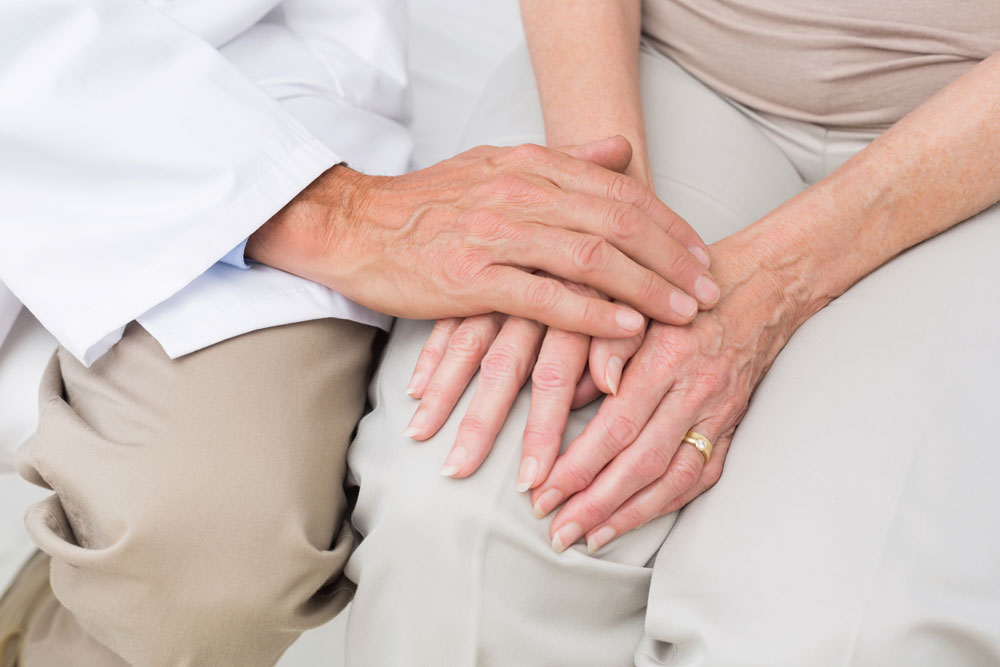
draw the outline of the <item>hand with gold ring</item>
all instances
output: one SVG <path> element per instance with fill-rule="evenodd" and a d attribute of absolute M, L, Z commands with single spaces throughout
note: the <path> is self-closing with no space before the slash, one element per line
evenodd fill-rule
<path fill-rule="evenodd" d="M 562 504 L 550 527 L 553 546 L 558 552 L 584 538 L 591 551 L 661 515 L 674 512 L 714 485 L 720 477 L 732 436 L 746 410 L 752 392 L 800 319 L 792 304 L 762 268 L 753 266 L 752 253 L 730 237 L 712 247 L 712 267 L 723 289 L 721 301 L 713 310 L 701 312 L 692 324 L 681 327 L 652 322 L 642 344 L 626 366 L 617 395 L 606 397 L 593 420 L 557 460 L 548 477 L 531 492 L 536 516 L 545 516 Z"/>

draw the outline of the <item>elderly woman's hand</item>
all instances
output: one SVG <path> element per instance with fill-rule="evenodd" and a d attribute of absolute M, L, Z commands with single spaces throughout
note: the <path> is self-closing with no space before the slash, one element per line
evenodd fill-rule
<path fill-rule="evenodd" d="M 627 365 L 618 394 L 605 399 L 596 417 L 559 458 L 547 479 L 532 492 L 536 515 L 542 517 L 565 502 L 550 526 L 554 549 L 560 551 L 586 536 L 589 551 L 595 551 L 616 537 L 662 515 L 673 512 L 712 486 L 720 477 L 730 440 L 748 405 L 749 397 L 800 319 L 791 298 L 777 279 L 761 269 L 738 241 L 725 240 L 713 247 L 713 267 L 724 292 L 717 308 L 703 312 L 687 327 L 651 323 L 642 346 Z M 689 429 L 704 435 L 715 444 L 708 464 L 697 448 L 681 443 Z"/>

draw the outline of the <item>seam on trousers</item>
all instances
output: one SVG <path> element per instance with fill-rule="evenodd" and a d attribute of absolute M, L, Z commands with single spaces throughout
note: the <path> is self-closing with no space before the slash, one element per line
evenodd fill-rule
<path fill-rule="evenodd" d="M 483 575 L 485 564 L 486 553 L 493 533 L 492 528 L 493 520 L 500 502 L 500 498 L 505 490 L 504 484 L 513 480 L 508 480 L 505 475 L 501 475 L 499 483 L 493 494 L 493 501 L 484 522 L 484 529 L 482 533 L 481 541 L 476 560 L 476 569 L 473 576 L 478 575 L 479 582 L 478 591 L 479 598 L 475 607 L 476 617 L 473 624 L 474 636 L 473 653 L 471 665 L 478 665 L 481 630 L 484 614 L 485 592 L 485 579 Z M 511 447 L 512 453 L 506 462 L 509 470 L 510 459 L 518 458 L 521 451 L 520 447 Z M 519 391 L 519 397 L 526 384 Z"/>

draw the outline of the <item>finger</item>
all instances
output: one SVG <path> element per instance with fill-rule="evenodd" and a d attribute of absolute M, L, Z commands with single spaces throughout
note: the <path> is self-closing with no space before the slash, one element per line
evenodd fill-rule
<path fill-rule="evenodd" d="M 458 478 L 466 477 L 474 473 L 487 455 L 535 361 L 545 331 L 544 327 L 536 322 L 519 318 L 509 318 L 483 358 L 474 395 L 469 407 L 460 424 L 455 442 L 441 470 L 442 475 Z"/>
<path fill-rule="evenodd" d="M 595 384 L 589 372 L 585 372 L 578 383 L 575 391 L 571 408 L 574 410 L 589 404 L 604 394 Z"/>
<path fill-rule="evenodd" d="M 427 385 L 444 355 L 450 337 L 462 322 L 462 318 L 450 318 L 437 321 L 434 326 L 418 357 L 411 379 L 405 393 L 414 398 L 421 398 Z"/>
<path fill-rule="evenodd" d="M 498 312 L 465 318 L 448 339 L 444 354 L 425 390 L 420 404 L 404 432 L 404 436 L 424 441 L 434 435 L 446 421 L 477 370 L 506 317 Z"/>
<path fill-rule="evenodd" d="M 543 215 L 539 216 L 539 222 L 603 238 L 636 262 L 649 269 L 697 300 L 703 307 L 711 307 L 719 298 L 719 288 L 701 260 L 678 240 L 662 229 L 642 210 L 631 204 L 574 192 L 562 192 L 544 199 L 549 205 L 539 204 L 538 209 Z M 553 192 L 550 185 L 547 192 Z"/>
<path fill-rule="evenodd" d="M 660 228 L 694 253 L 707 269 L 709 262 L 709 255 L 707 245 L 687 222 L 663 203 L 647 188 L 633 178 L 616 172 L 625 148 L 620 143 L 628 143 L 624 137 L 611 137 L 604 141 L 618 142 L 621 155 L 605 159 L 597 157 L 606 164 L 612 164 L 611 168 L 587 160 L 588 155 L 602 156 L 609 148 L 598 145 L 595 149 L 593 144 L 582 147 L 568 148 L 574 155 L 558 150 L 543 153 L 535 149 L 540 147 L 518 147 L 525 150 L 519 156 L 515 150 L 512 154 L 513 160 L 526 159 L 538 172 L 563 189 L 572 190 L 624 202 L 636 206 L 652 219 Z"/>
<path fill-rule="evenodd" d="M 631 161 L 633 154 L 633 149 L 630 142 L 624 137 L 620 135 L 615 135 L 585 144 L 562 146 L 555 149 L 578 159 L 593 163 L 615 172 L 624 173 Z"/>
<path fill-rule="evenodd" d="M 672 383 L 672 378 L 665 376 L 654 353 L 641 350 L 634 363 L 630 364 L 617 396 L 606 398 L 594 418 L 558 459 L 546 480 L 534 490 L 532 499 L 536 517 L 545 516 L 566 499 L 589 485 L 606 464 L 632 443 L 639 435 Z"/>
<path fill-rule="evenodd" d="M 704 464 L 702 455 L 693 447 L 686 445 L 679 449 L 666 474 L 660 479 L 641 490 L 619 507 L 605 522 L 591 530 L 587 537 L 588 549 L 592 554 L 613 539 L 633 530 L 666 513 L 664 509 L 667 502 L 675 497 L 675 481 L 671 479 L 672 473 L 675 469 L 683 469 L 686 476 L 692 468 L 700 469 Z"/>
<path fill-rule="evenodd" d="M 554 278 L 537 275 L 509 266 L 495 266 L 483 272 L 483 280 L 491 285 L 493 299 L 485 306 L 489 309 L 532 320 L 560 329 L 609 338 L 627 337 L 638 333 L 644 323 L 642 315 L 630 308 L 610 303 L 602 298 L 577 294 Z"/>
<path fill-rule="evenodd" d="M 677 511 L 714 486 L 722 476 L 725 458 L 731 441 L 731 436 L 720 436 L 714 444 L 711 460 L 705 466 L 697 484 L 679 497 L 669 502 L 661 514 L 668 514 Z"/>
<path fill-rule="evenodd" d="M 591 340 L 589 356 L 589 363 L 590 375 L 596 387 L 604 393 L 613 395 L 617 394 L 624 367 L 640 347 L 645 336 L 645 328 L 638 334 L 628 338 L 615 339 L 595 338 Z"/>
<path fill-rule="evenodd" d="M 682 404 L 675 391 L 664 399 L 638 438 L 601 471 L 589 486 L 571 497 L 555 517 L 550 528 L 555 548 L 568 546 L 606 520 L 633 495 L 649 485 L 665 477 L 675 486 L 675 496 L 679 495 L 695 484 L 701 474 L 703 462 L 678 451 L 692 417 L 681 410 Z"/>
<path fill-rule="evenodd" d="M 698 312 L 698 303 L 681 289 L 664 280 L 659 274 L 635 262 L 603 238 L 537 223 L 525 222 L 530 232 L 506 245 L 500 252 L 500 257 L 512 264 L 544 269 L 547 273 L 575 282 L 583 283 L 630 305 L 652 318 L 671 324 L 688 324 Z"/>
<path fill-rule="evenodd" d="M 522 458 L 518 473 L 517 490 L 523 492 L 535 486 L 547 476 L 559 451 L 577 384 L 583 373 L 589 348 L 590 338 L 584 335 L 550 328 L 545 335 L 532 375 L 532 391 L 529 414 L 523 436 Z"/>

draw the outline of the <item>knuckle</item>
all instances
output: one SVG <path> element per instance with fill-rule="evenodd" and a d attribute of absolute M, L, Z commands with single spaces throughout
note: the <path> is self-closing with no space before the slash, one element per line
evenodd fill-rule
<path fill-rule="evenodd" d="M 620 448 L 626 446 L 632 442 L 638 434 L 639 428 L 636 420 L 627 415 L 621 414 L 616 414 L 609 419 L 606 426 L 606 433 L 613 446 Z"/>
<path fill-rule="evenodd" d="M 620 509 L 619 518 L 624 527 L 628 530 L 631 530 L 640 527 L 646 523 L 651 517 L 647 517 L 645 510 L 639 505 L 631 505 Z"/>
<path fill-rule="evenodd" d="M 423 392 L 422 402 L 428 406 L 438 406 L 444 404 L 448 398 L 443 390 L 438 386 L 432 384 Z"/>
<path fill-rule="evenodd" d="M 694 393 L 700 396 L 706 396 L 714 394 L 725 386 L 725 375 L 721 370 L 714 368 L 701 368 L 695 375 L 693 379 Z"/>
<path fill-rule="evenodd" d="M 494 345 L 484 356 L 480 365 L 481 372 L 480 377 L 480 382 L 485 382 L 492 385 L 497 382 L 519 377 L 521 364 L 517 354 L 511 349 L 501 346 Z"/>
<path fill-rule="evenodd" d="M 636 295 L 643 299 L 654 300 L 661 292 L 661 284 L 656 274 L 648 270 L 644 270 L 641 275 L 636 291 Z"/>
<path fill-rule="evenodd" d="M 510 149 L 509 154 L 511 159 L 516 162 L 532 165 L 545 162 L 549 159 L 548 150 L 539 145 L 530 143 L 525 143 Z"/>
<path fill-rule="evenodd" d="M 582 501 L 578 509 L 584 517 L 586 517 L 590 522 L 595 523 L 602 521 L 608 517 L 614 509 L 611 502 L 607 499 L 598 496 L 596 497 L 592 494 Z"/>
<path fill-rule="evenodd" d="M 423 349 L 419 355 L 417 365 L 422 366 L 436 366 L 440 361 L 442 357 L 442 352 L 435 348 L 428 347 Z"/>
<path fill-rule="evenodd" d="M 572 261 L 579 271 L 583 273 L 590 273 L 598 269 L 602 264 L 607 252 L 607 243 L 604 239 L 594 236 L 587 236 L 576 244 L 573 250 Z"/>
<path fill-rule="evenodd" d="M 491 185 L 491 189 L 495 195 L 499 195 L 505 199 L 510 200 L 517 200 L 525 198 L 537 196 L 539 189 L 537 185 L 526 178 L 517 174 L 511 173 L 505 173 L 499 175 L 492 180 Z"/>
<path fill-rule="evenodd" d="M 447 354 L 460 360 L 479 359 L 485 354 L 487 345 L 486 338 L 478 328 L 469 327 L 458 329 L 452 336 L 448 343 Z"/>
<path fill-rule="evenodd" d="M 462 419 L 459 425 L 459 431 L 465 434 L 475 436 L 479 436 L 486 433 L 487 429 L 486 425 L 482 419 L 475 415 L 466 414 Z"/>
<path fill-rule="evenodd" d="M 687 458 L 682 458 L 676 461 L 670 474 L 674 482 L 674 488 L 682 491 L 691 488 L 698 482 L 701 472 L 702 465 Z M 698 454 L 699 458 L 702 455 Z"/>
<path fill-rule="evenodd" d="M 719 465 L 713 465 L 705 468 L 702 474 L 702 479 L 703 483 L 707 489 L 715 486 L 721 478 L 722 474 L 722 467 Z"/>
<path fill-rule="evenodd" d="M 528 424 L 525 428 L 523 438 L 525 443 L 544 444 L 549 444 L 561 440 L 562 435 L 561 431 L 547 424 Z"/>
<path fill-rule="evenodd" d="M 491 263 L 488 254 L 480 249 L 468 247 L 454 253 L 446 264 L 447 272 L 461 283 L 468 284 L 476 282 L 484 271 Z"/>
<path fill-rule="evenodd" d="M 552 391 L 560 389 L 572 384 L 576 380 L 571 379 L 567 368 L 556 362 L 546 361 L 537 362 L 532 374 L 532 382 L 534 387 L 544 391 Z"/>
<path fill-rule="evenodd" d="M 678 248 L 672 255 L 669 261 L 668 269 L 670 276 L 680 277 L 691 273 L 693 267 L 688 253 Z"/>
<path fill-rule="evenodd" d="M 625 240 L 629 240 L 635 237 L 640 230 L 641 224 L 636 209 L 630 204 L 618 202 L 611 205 L 606 218 L 609 232 L 614 238 Z"/>
<path fill-rule="evenodd" d="M 545 311 L 549 310 L 554 306 L 558 296 L 558 286 L 554 280 L 550 279 L 540 279 L 535 281 L 526 291 L 525 296 L 526 303 L 528 307 L 536 311 Z"/>
<path fill-rule="evenodd" d="M 649 447 L 639 454 L 634 464 L 633 469 L 639 480 L 648 483 L 662 476 L 669 466 L 669 458 L 661 448 L 657 447 Z"/>
<path fill-rule="evenodd" d="M 457 222 L 462 226 L 462 232 L 473 238 L 480 239 L 490 239 L 505 235 L 510 227 L 510 221 L 500 214 L 487 208 L 478 208 L 462 213 Z"/>
<path fill-rule="evenodd" d="M 593 479 L 593 475 L 587 467 L 576 461 L 567 461 L 563 469 L 563 477 L 568 483 L 568 491 L 575 491 L 587 487 Z"/>
<path fill-rule="evenodd" d="M 624 174 L 615 174 L 609 185 L 609 197 L 622 202 L 633 203 L 642 201 L 645 189 L 633 178 Z"/>

